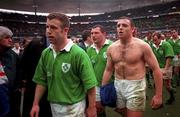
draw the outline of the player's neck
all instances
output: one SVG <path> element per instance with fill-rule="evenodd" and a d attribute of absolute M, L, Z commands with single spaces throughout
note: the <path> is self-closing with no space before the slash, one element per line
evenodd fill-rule
<path fill-rule="evenodd" d="M 120 43 L 124 45 L 129 45 L 132 41 L 133 37 L 131 37 L 124 39 L 120 39 Z"/>
<path fill-rule="evenodd" d="M 54 47 L 52 48 L 56 49 L 54 50 L 58 52 L 59 51 L 63 49 L 67 44 L 70 40 L 69 39 L 65 39 L 64 41 L 59 44 L 54 45 Z"/>
<path fill-rule="evenodd" d="M 103 39 L 102 41 L 96 44 L 95 45 L 97 49 L 101 49 L 104 44 L 106 39 Z"/>

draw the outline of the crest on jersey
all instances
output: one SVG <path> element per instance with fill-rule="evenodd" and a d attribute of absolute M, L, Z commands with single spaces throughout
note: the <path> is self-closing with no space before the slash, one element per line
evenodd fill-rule
<path fill-rule="evenodd" d="M 70 70 L 71 64 L 67 63 L 62 63 L 62 70 L 65 74 L 66 73 Z"/>
<path fill-rule="evenodd" d="M 103 56 L 106 60 L 107 56 L 106 51 L 105 53 L 104 51 Z"/>
<path fill-rule="evenodd" d="M 159 54 L 162 55 L 163 55 L 164 51 L 163 53 L 163 50 L 159 50 Z"/>

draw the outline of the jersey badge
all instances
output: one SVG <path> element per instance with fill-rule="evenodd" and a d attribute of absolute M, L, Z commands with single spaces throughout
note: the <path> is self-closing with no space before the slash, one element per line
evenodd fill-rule
<path fill-rule="evenodd" d="M 67 63 L 62 63 L 62 70 L 65 74 L 66 73 L 70 70 L 71 64 Z"/>

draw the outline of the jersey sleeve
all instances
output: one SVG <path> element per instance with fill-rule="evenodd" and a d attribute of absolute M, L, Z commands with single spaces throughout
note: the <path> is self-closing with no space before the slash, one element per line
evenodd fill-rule
<path fill-rule="evenodd" d="M 81 71 L 80 77 L 82 80 L 86 90 L 87 90 L 97 85 L 97 81 L 96 78 L 92 65 L 88 56 L 85 52 L 82 52 L 79 60 L 80 66 L 80 71 L 81 69 L 80 73 Z"/>
<path fill-rule="evenodd" d="M 172 47 L 167 41 L 164 45 L 166 49 L 165 50 L 165 57 L 172 57 L 173 59 L 174 55 L 174 52 Z"/>
<path fill-rule="evenodd" d="M 35 73 L 33 77 L 33 81 L 38 84 L 45 86 L 47 86 L 47 77 L 44 64 L 45 64 L 43 60 L 44 58 L 43 54 L 44 54 L 43 52 L 42 56 L 41 56 L 35 71 Z"/>

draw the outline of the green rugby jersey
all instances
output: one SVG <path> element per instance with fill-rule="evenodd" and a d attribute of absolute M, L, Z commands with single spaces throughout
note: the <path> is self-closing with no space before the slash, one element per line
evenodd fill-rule
<path fill-rule="evenodd" d="M 44 50 L 39 61 L 33 80 L 36 83 L 42 85 L 47 86 L 48 90 L 48 100 L 53 103 L 65 104 L 73 104 L 85 99 L 86 94 L 87 90 L 97 85 L 97 83 L 95 75 L 93 70 L 92 65 L 88 56 L 81 48 L 71 42 L 71 44 L 68 51 L 64 50 L 57 53 L 56 57 L 54 57 L 53 50 L 52 48 L 48 48 Z"/>
<path fill-rule="evenodd" d="M 98 86 L 101 86 L 103 75 L 106 65 L 107 60 L 107 56 L 106 53 L 107 49 L 110 45 L 111 43 L 112 45 L 112 41 L 108 40 L 106 40 L 103 46 L 99 51 L 98 53 L 95 46 L 96 45 L 92 45 L 89 49 L 88 47 L 87 53 L 91 61 L 96 77 L 97 78 Z"/>
<path fill-rule="evenodd" d="M 166 63 L 166 58 L 169 57 L 173 58 L 174 56 L 173 48 L 172 47 L 168 42 L 164 41 L 165 42 L 161 42 L 161 45 L 160 43 L 159 48 L 155 48 L 155 47 L 152 49 L 158 61 L 160 68 L 164 68 Z"/>

